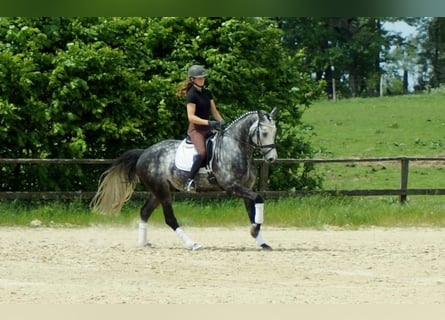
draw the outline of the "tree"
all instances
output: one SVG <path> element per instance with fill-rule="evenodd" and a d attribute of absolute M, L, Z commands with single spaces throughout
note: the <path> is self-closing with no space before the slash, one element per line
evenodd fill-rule
<path fill-rule="evenodd" d="M 285 33 L 284 41 L 289 48 L 295 50 L 305 50 L 306 56 L 305 71 L 315 73 L 318 79 L 326 78 L 327 82 L 326 92 L 331 95 L 331 85 L 332 77 L 336 79 L 344 96 L 374 95 L 378 93 L 379 82 L 382 71 L 380 66 L 383 48 L 387 48 L 389 44 L 386 33 L 382 28 L 382 22 L 379 18 L 357 17 L 325 18 L 304 17 L 306 18 L 288 18 L 278 19 Z"/>
<path fill-rule="evenodd" d="M 390 94 L 403 94 L 409 92 L 408 87 L 408 82 L 413 83 L 414 91 L 419 91 L 424 90 L 428 67 L 427 59 L 422 55 L 422 48 L 427 36 L 426 27 L 429 23 L 430 18 L 426 17 L 388 17 L 383 20 L 390 23 L 401 22 L 417 29 L 416 32 L 408 35 L 403 35 L 399 32 L 389 31 L 387 36 L 391 44 L 390 50 L 386 51 L 384 58 L 385 63 L 383 68 L 385 72 L 387 85 L 387 89 Z M 413 79 L 408 81 L 409 76 Z"/>
<path fill-rule="evenodd" d="M 385 72 L 387 76 L 388 84 L 388 91 L 392 94 L 404 94 L 408 93 L 408 81 L 409 73 L 414 74 L 416 73 L 418 62 L 418 51 L 419 45 L 418 38 L 414 37 L 405 38 L 401 37 L 398 37 L 394 47 L 386 54 Z M 402 72 L 402 81 L 401 79 L 402 87 L 399 89 L 395 88 L 394 83 L 400 83 L 400 72 Z"/>
<path fill-rule="evenodd" d="M 441 17 L 435 17 L 429 22 L 427 29 L 427 38 L 423 46 L 423 56 L 428 63 L 430 64 L 431 68 L 430 85 L 433 87 L 438 87 L 445 82 L 445 18 Z"/>

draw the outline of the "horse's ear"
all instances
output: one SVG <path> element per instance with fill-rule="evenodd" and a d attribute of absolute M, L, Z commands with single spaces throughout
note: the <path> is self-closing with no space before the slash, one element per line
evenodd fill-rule
<path fill-rule="evenodd" d="M 273 118 L 277 115 L 278 111 L 278 108 L 276 107 L 274 107 L 272 111 L 270 113 L 271 118 Z"/>

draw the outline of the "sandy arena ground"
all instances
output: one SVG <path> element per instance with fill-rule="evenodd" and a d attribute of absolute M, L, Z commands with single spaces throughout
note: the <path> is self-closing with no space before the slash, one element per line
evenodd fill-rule
<path fill-rule="evenodd" d="M 354 231 L 337 230 L 330 228 L 322 231 L 263 227 L 263 236 L 275 250 L 271 252 L 261 251 L 249 234 L 249 227 L 241 228 L 185 228 L 190 237 L 202 245 L 204 249 L 197 251 L 187 251 L 175 234 L 166 227 L 149 227 L 148 235 L 155 248 L 141 248 L 136 245 L 137 227 L 128 227 L 52 228 L 42 227 L 30 228 L 0 227 L 0 303 L 104 304 L 165 303 L 183 304 L 198 303 L 250 303 L 271 304 L 276 303 L 299 304 L 356 304 L 445 303 L 445 229 L 414 228 L 404 229 L 389 229 L 373 228 Z"/>

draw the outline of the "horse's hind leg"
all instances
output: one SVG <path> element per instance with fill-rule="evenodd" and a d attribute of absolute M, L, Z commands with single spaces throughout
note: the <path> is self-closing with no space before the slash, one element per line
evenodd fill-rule
<path fill-rule="evenodd" d="M 138 233 L 138 241 L 139 245 L 144 246 L 151 246 L 149 242 L 147 240 L 147 223 L 152 213 L 160 203 L 158 199 L 154 197 L 151 198 L 146 201 L 141 209 L 140 214 L 140 219 Z"/>
<path fill-rule="evenodd" d="M 191 250 L 197 250 L 201 248 L 201 246 L 192 240 L 179 225 L 173 211 L 172 205 L 170 200 L 162 202 L 162 204 L 163 210 L 166 224 L 173 230 L 174 230 L 177 235 L 182 241 L 184 243 L 185 247 Z"/>
<path fill-rule="evenodd" d="M 144 204 L 140 211 L 140 217 L 143 222 L 147 223 L 153 211 L 158 207 L 160 203 L 158 199 L 154 197 L 150 197 Z"/>
<path fill-rule="evenodd" d="M 191 250 L 197 250 L 201 248 L 201 246 L 188 237 L 188 236 L 180 226 L 174 214 L 172 205 L 171 194 L 168 186 L 163 186 L 159 184 L 157 189 L 152 191 L 156 196 L 160 204 L 162 205 L 165 222 L 177 235 L 183 242 L 186 247 Z"/>
<path fill-rule="evenodd" d="M 193 241 L 188 236 L 181 227 L 180 227 L 174 214 L 170 198 L 166 196 L 167 200 L 160 201 L 157 197 L 153 196 L 151 199 L 147 200 L 141 209 L 140 214 L 141 219 L 139 224 L 138 237 L 138 241 L 139 245 L 144 246 L 152 246 L 147 240 L 147 223 L 153 211 L 162 203 L 162 206 L 166 224 L 174 231 L 183 242 L 186 247 L 192 250 L 196 250 L 202 247 Z"/>

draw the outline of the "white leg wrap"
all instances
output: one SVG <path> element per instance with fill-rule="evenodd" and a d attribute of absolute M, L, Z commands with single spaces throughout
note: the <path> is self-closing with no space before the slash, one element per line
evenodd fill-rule
<path fill-rule="evenodd" d="M 142 246 L 146 245 L 147 241 L 147 223 L 142 221 L 139 223 L 138 234 L 138 243 L 141 247 Z"/>
<path fill-rule="evenodd" d="M 262 224 L 264 221 L 264 203 L 256 203 L 255 206 L 255 223 L 260 224 Z"/>
<path fill-rule="evenodd" d="M 260 230 L 257 237 L 255 238 L 257 245 L 261 246 L 261 245 L 265 243 L 265 242 L 262 236 L 261 230 Z"/>
<path fill-rule="evenodd" d="M 178 227 L 175 231 L 177 235 L 183 242 L 186 248 L 193 250 L 196 250 L 201 248 L 200 245 L 191 240 L 181 227 Z"/>

